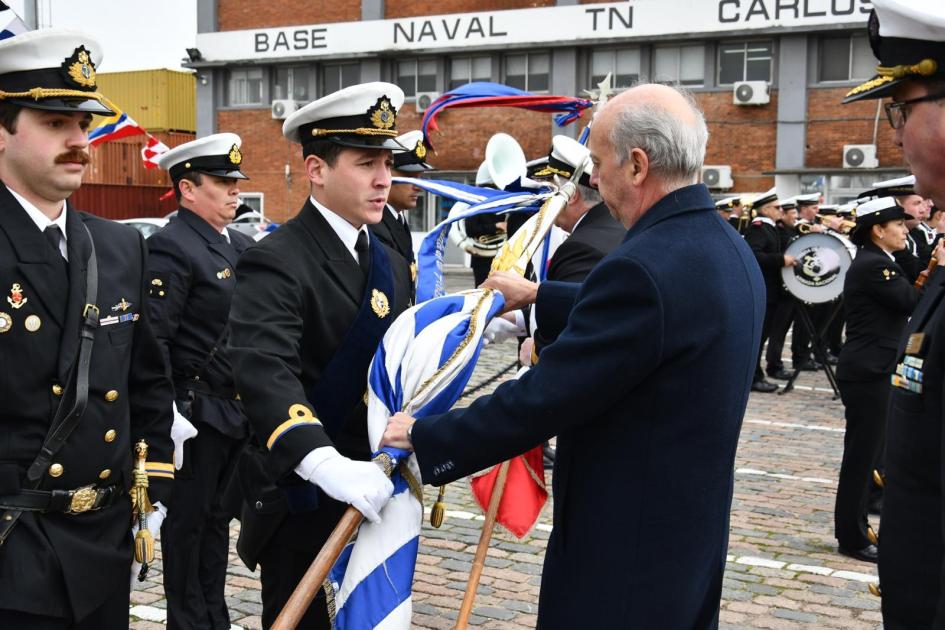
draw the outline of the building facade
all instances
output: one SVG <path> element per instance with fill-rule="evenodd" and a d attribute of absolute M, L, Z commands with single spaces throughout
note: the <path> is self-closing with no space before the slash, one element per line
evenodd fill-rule
<path fill-rule="evenodd" d="M 609 74 L 618 89 L 642 79 L 677 84 L 689 88 L 706 113 L 710 134 L 704 179 L 718 195 L 761 192 L 776 184 L 786 194 L 821 191 L 829 202 L 845 201 L 875 180 L 905 174 L 902 157 L 881 109 L 872 100 L 841 107 L 840 101 L 850 88 L 874 73 L 876 63 L 864 32 L 871 6 L 869 0 L 636 0 L 589 4 L 568 0 L 318 0 L 302 3 L 202 0 L 198 1 L 198 37 L 187 65 L 197 72 L 197 133 L 232 131 L 243 136 L 250 178 L 244 194 L 272 220 L 281 221 L 295 214 L 308 190 L 299 149 L 281 136 L 282 118 L 296 107 L 345 86 L 378 79 L 399 84 L 408 96 L 398 124 L 403 131 L 419 128 L 423 107 L 439 94 L 470 81 L 495 81 L 539 93 L 582 95 Z M 448 178 L 469 179 L 482 160 L 487 139 L 501 130 L 516 136 L 530 160 L 547 152 L 554 133 L 578 134 L 588 117 L 559 130 L 548 114 L 506 109 L 463 109 L 442 114 L 433 162 Z M 425 210 L 411 218 L 415 231 L 424 232 L 443 216 L 444 209 L 428 198 Z"/>

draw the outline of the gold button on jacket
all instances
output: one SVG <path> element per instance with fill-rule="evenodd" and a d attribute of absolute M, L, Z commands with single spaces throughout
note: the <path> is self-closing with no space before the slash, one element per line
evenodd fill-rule
<path fill-rule="evenodd" d="M 106 431 L 104 437 L 104 441 L 109 443 L 114 441 L 117 435 L 117 433 L 114 429 L 110 429 Z"/>
<path fill-rule="evenodd" d="M 105 400 L 108 402 L 113 402 L 118 399 L 119 395 L 117 390 L 109 390 L 105 395 Z"/>
<path fill-rule="evenodd" d="M 52 392 L 56 397 L 61 396 L 63 392 L 63 388 L 60 384 L 56 383 L 52 385 Z"/>
<path fill-rule="evenodd" d="M 58 463 L 55 463 L 49 466 L 48 472 L 50 476 L 54 477 L 58 477 L 62 475 L 64 471 L 64 469 L 62 465 Z"/>

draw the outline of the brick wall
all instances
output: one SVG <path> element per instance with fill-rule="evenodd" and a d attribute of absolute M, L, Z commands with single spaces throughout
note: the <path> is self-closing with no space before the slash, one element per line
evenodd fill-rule
<path fill-rule="evenodd" d="M 281 2 L 277 1 L 259 2 L 248 2 L 244 0 L 217 0 L 218 27 L 220 31 L 252 29 L 285 26 L 356 21 L 361 19 L 361 0 L 306 0 L 299 2 Z"/>
<path fill-rule="evenodd" d="M 776 143 L 777 91 L 772 90 L 770 103 L 762 106 L 737 106 L 733 104 L 731 91 L 701 93 L 694 95 L 704 111 L 710 134 L 705 162 L 709 165 L 731 165 L 734 184 L 732 192 L 754 192 L 767 190 L 774 185 L 774 178 L 761 174 L 773 170 L 775 165 Z"/>
<path fill-rule="evenodd" d="M 556 5 L 554 0 L 385 0 L 385 17 L 389 19 L 429 15 L 519 9 L 552 6 Z"/>
<path fill-rule="evenodd" d="M 805 160 L 808 167 L 842 167 L 842 149 L 844 144 L 872 144 L 878 100 L 868 100 L 842 105 L 841 101 L 849 88 L 809 89 L 808 96 L 808 112 L 807 147 Z M 886 120 L 885 113 L 880 110 L 877 140 L 877 155 L 880 167 L 904 166 L 902 151 L 893 144 L 894 132 Z"/>

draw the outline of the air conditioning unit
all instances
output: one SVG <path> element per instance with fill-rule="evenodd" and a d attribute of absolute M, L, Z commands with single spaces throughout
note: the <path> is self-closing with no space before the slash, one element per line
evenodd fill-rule
<path fill-rule="evenodd" d="M 750 105 L 762 105 L 770 103 L 769 86 L 766 81 L 743 81 L 734 83 L 733 94 L 733 101 L 735 105 L 745 106 Z"/>
<path fill-rule="evenodd" d="M 425 112 L 435 100 L 440 97 L 440 92 L 418 92 L 416 95 L 416 112 L 419 113 Z"/>
<path fill-rule="evenodd" d="M 876 156 L 876 145 L 869 144 L 863 145 L 843 145 L 843 168 L 875 168 L 880 165 Z"/>
<path fill-rule="evenodd" d="M 733 187 L 733 182 L 731 174 L 731 167 L 727 165 L 711 165 L 702 167 L 702 181 L 708 187 L 714 189 L 729 189 Z"/>
<path fill-rule="evenodd" d="M 273 100 L 271 106 L 271 115 L 272 119 L 283 120 L 296 111 L 302 106 L 298 101 L 285 99 L 279 99 L 277 100 Z"/>

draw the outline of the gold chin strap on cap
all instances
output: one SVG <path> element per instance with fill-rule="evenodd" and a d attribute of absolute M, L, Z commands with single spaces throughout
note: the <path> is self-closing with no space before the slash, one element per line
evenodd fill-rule
<path fill-rule="evenodd" d="M 895 79 L 900 79 L 911 75 L 928 76 L 934 75 L 938 69 L 938 63 L 933 59 L 926 58 L 916 64 L 908 65 L 900 65 L 888 67 L 877 66 L 877 74 L 886 77 L 891 77 Z"/>
<path fill-rule="evenodd" d="M 316 128 L 311 130 L 311 136 L 318 137 L 327 135 L 346 134 L 395 137 L 397 136 L 396 130 L 390 130 L 371 128 L 343 129 L 320 129 Z"/>

